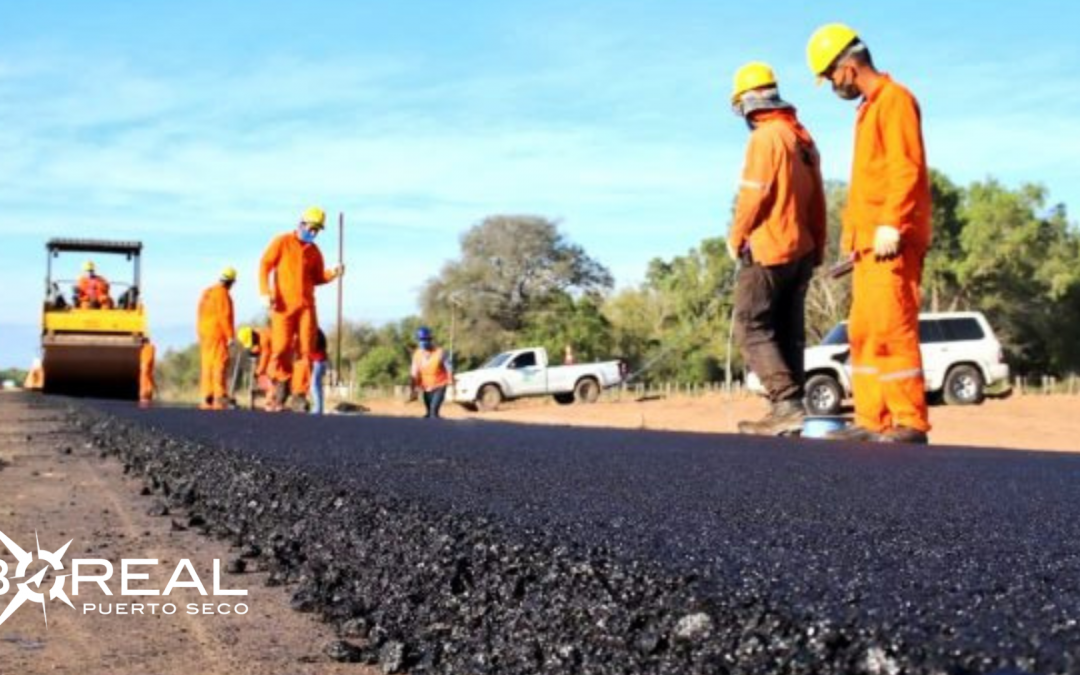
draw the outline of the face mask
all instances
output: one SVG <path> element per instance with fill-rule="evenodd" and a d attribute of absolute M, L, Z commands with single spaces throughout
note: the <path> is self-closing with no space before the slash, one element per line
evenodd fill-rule
<path fill-rule="evenodd" d="M 305 243 L 312 243 L 316 240 L 317 233 L 316 231 L 306 227 L 301 226 L 298 230 L 298 238 Z"/>
<path fill-rule="evenodd" d="M 858 87 L 853 84 L 839 85 L 834 83 L 832 86 L 834 93 L 840 98 L 844 100 L 855 100 L 861 96 L 861 92 Z"/>
<path fill-rule="evenodd" d="M 853 75 L 851 81 L 839 84 L 832 80 L 831 85 L 834 93 L 843 100 L 853 100 L 861 97 L 861 92 L 854 82 Z"/>

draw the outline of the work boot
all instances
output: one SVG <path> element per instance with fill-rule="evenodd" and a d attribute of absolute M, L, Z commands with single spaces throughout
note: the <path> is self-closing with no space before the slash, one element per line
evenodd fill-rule
<path fill-rule="evenodd" d="M 877 442 L 890 443 L 898 443 L 919 444 L 924 445 L 928 444 L 928 435 L 924 432 L 913 428 L 901 426 L 898 426 L 881 433 L 877 439 Z"/>
<path fill-rule="evenodd" d="M 842 429 L 829 432 L 824 435 L 825 440 L 851 441 L 862 442 L 876 442 L 880 440 L 881 434 L 857 425 L 852 425 Z"/>
<path fill-rule="evenodd" d="M 805 416 L 805 408 L 801 399 L 789 399 L 772 404 L 770 411 L 765 417 L 758 421 L 740 421 L 737 428 L 741 434 L 774 436 L 788 435 L 801 432 Z"/>

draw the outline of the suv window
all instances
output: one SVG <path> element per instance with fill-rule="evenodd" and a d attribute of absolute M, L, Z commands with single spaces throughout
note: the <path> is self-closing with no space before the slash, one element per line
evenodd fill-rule
<path fill-rule="evenodd" d="M 532 367 L 537 365 L 536 356 L 536 352 L 525 352 L 517 356 L 510 365 L 510 368 L 517 369 L 519 368 Z"/>
<path fill-rule="evenodd" d="M 921 320 L 919 323 L 919 339 L 921 344 L 927 344 L 938 343 L 948 341 L 943 333 L 940 325 L 941 321 L 931 320 Z"/>
<path fill-rule="evenodd" d="M 950 341 L 971 341 L 982 340 L 985 336 L 981 326 L 975 318 L 956 318 L 954 319 L 943 319 L 939 321 L 941 330 L 944 334 L 946 339 Z"/>

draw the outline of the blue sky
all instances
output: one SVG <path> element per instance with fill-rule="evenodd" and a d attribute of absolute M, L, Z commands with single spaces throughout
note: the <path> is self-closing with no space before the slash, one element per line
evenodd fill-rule
<path fill-rule="evenodd" d="M 309 203 L 347 213 L 346 315 L 378 323 L 414 312 L 418 288 L 457 252 L 459 234 L 489 213 L 534 213 L 561 219 L 566 233 L 614 271 L 620 286 L 637 283 L 651 257 L 675 255 L 724 230 L 747 132 L 727 107 L 731 73 L 746 60 L 764 59 L 775 65 L 782 88 L 820 144 L 827 178 L 847 178 L 854 109 L 813 83 L 804 62 L 805 39 L 821 23 L 840 19 L 859 29 L 881 67 L 909 86 L 922 102 L 929 162 L 962 183 L 992 175 L 1011 185 L 1040 180 L 1055 200 L 1080 209 L 1080 49 L 1073 33 L 1080 11 L 1070 2 L 987 3 L 983 2 L 773 3 L 665 2 L 206 2 L 126 2 L 2 3 L 0 20 L 0 288 L 0 366 L 26 364 L 34 354 L 46 239 L 52 235 L 140 239 L 145 243 L 145 295 L 157 341 L 172 347 L 192 340 L 197 295 L 227 263 L 242 274 L 234 293 L 239 318 L 257 312 L 256 260 L 273 234 L 289 229 Z M 336 239 L 327 236 L 321 248 L 336 259 Z M 333 307 L 331 286 L 320 301 Z"/>

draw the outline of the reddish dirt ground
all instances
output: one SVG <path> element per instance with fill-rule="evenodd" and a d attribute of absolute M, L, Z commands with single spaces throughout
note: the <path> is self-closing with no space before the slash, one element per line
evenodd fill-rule
<path fill-rule="evenodd" d="M 711 394 L 698 397 L 677 397 L 639 402 L 626 398 L 621 401 L 606 401 L 591 405 L 558 406 L 546 398 L 510 403 L 492 413 L 471 413 L 455 405 L 445 405 L 444 416 L 451 418 L 478 416 L 484 419 L 512 422 L 580 426 L 592 426 L 719 433 L 735 433 L 738 420 L 761 417 L 767 408 L 762 399 Z M 931 442 L 935 444 L 994 447 L 1027 450 L 1080 451 L 1080 396 L 1045 396 L 1030 395 L 988 400 L 982 405 L 969 407 L 935 406 L 931 408 Z M 422 405 L 390 400 L 364 401 L 373 414 L 422 416 Z"/>
<path fill-rule="evenodd" d="M 71 559 L 109 559 L 115 575 L 108 585 L 115 595 L 107 596 L 94 584 L 81 584 L 78 596 L 72 595 L 69 578 L 64 587 L 76 608 L 72 610 L 57 600 L 46 602 L 47 627 L 40 604 L 24 604 L 0 626 L 0 675 L 29 675 L 38 673 L 199 675 L 348 673 L 362 675 L 381 670 L 335 663 L 322 654 L 325 646 L 335 638 L 329 626 L 289 609 L 290 589 L 264 586 L 266 573 L 226 574 L 225 565 L 234 554 L 225 543 L 196 534 L 193 530 L 173 531 L 172 520 L 185 524 L 186 516 L 152 517 L 146 514 L 152 498 L 138 496 L 143 482 L 125 475 L 116 459 L 104 459 L 80 437 L 71 433 L 58 411 L 29 407 L 22 399 L 0 393 L 0 530 L 24 549 L 35 553 L 28 577 L 47 566 L 36 557 L 35 534 L 43 549 L 52 551 L 73 540 L 63 559 L 66 574 L 71 572 Z M 132 582 L 131 588 L 163 590 L 181 558 L 190 560 L 208 592 L 212 592 L 214 559 L 222 560 L 221 588 L 248 590 L 248 596 L 226 599 L 231 603 L 243 602 L 250 609 L 246 615 L 187 615 L 186 605 L 208 601 L 194 589 L 175 589 L 169 597 L 120 597 L 120 559 L 158 559 L 159 565 L 132 568 L 137 573 L 151 573 L 151 579 Z M 83 604 L 107 605 L 174 602 L 176 614 L 130 615 L 83 613 Z M 14 576 L 15 557 L 0 544 L 0 560 L 7 562 L 9 578 Z M 0 614 L 16 594 L 14 586 L 0 597 Z M 50 572 L 41 587 L 47 591 L 55 581 Z"/>

